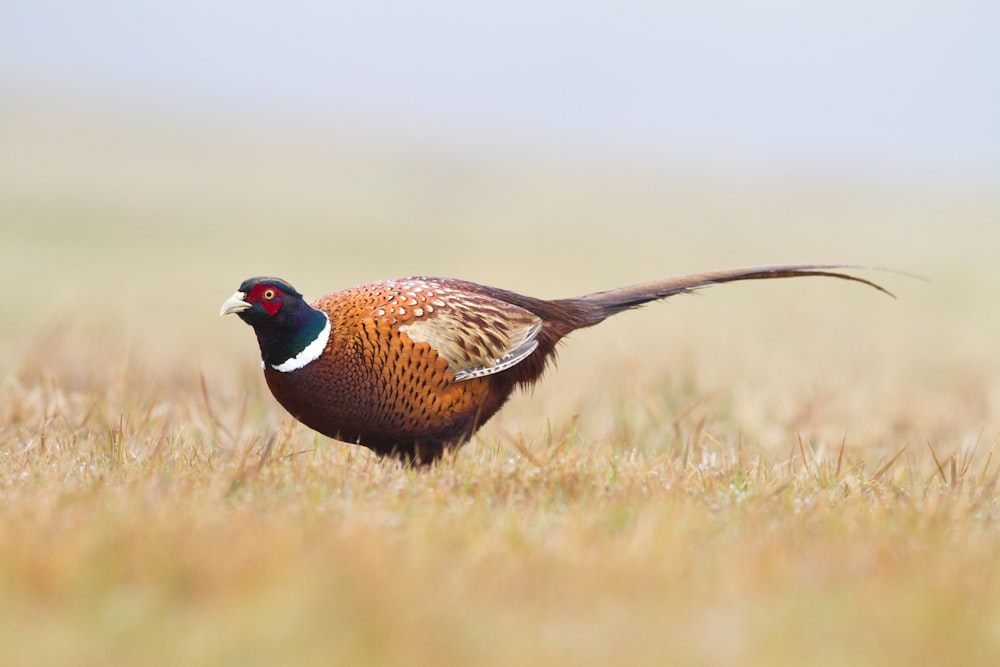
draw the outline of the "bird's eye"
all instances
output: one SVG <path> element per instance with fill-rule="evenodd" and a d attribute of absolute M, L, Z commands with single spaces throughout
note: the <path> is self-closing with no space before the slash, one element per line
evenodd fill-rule
<path fill-rule="evenodd" d="M 268 301 L 275 299 L 276 294 L 274 289 L 266 289 L 263 293 L 263 298 Z"/>

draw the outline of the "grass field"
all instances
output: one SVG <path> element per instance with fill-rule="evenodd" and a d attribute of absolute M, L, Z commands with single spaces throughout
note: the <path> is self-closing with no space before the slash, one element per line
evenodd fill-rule
<path fill-rule="evenodd" d="M 330 665 L 996 664 L 1000 657 L 1000 347 L 999 200 L 970 194 L 794 182 L 725 182 L 682 177 L 662 168 L 596 166 L 394 147 L 390 142 L 306 138 L 150 124 L 126 119 L 6 111 L 0 172 L 0 663 L 7 665 Z M 532 394 L 518 396 L 461 451 L 428 470 L 411 470 L 318 436 L 288 418 L 265 391 L 252 332 L 233 318 L 217 318 L 219 304 L 248 276 L 265 273 L 286 277 L 310 298 L 353 283 L 412 274 L 439 274 L 476 280 L 543 297 L 565 296 L 672 274 L 726 266 L 791 261 L 841 261 L 894 267 L 928 279 L 867 272 L 899 296 L 896 301 L 856 285 L 810 280 L 723 286 L 621 316 L 568 339 L 556 368 Z"/>

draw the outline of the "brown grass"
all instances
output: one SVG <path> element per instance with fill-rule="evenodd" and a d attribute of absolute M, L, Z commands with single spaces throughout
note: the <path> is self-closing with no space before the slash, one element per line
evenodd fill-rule
<path fill-rule="evenodd" d="M 354 149 L 341 159 L 275 144 L 117 133 L 98 122 L 80 126 L 38 118 L 13 124 L 11 164 L 0 164 L 3 304 L 0 313 L 0 663 L 21 665 L 198 664 L 568 664 L 995 664 L 1000 654 L 1000 520 L 996 447 L 1000 431 L 1000 319 L 996 306 L 997 202 L 901 192 L 786 190 L 765 184 L 700 187 L 662 173 L 611 174 L 455 157 L 430 159 Z M 531 395 L 518 397 L 465 448 L 429 470 L 411 470 L 316 436 L 282 414 L 262 385 L 250 330 L 214 313 L 243 277 L 264 272 L 283 275 L 310 296 L 351 283 L 412 273 L 442 273 L 553 297 L 707 267 L 790 260 L 872 262 L 926 274 L 932 282 L 880 275 L 900 300 L 823 281 L 724 287 L 618 318 L 568 341 L 556 370 Z M 99 145 L 97 166 L 73 171 Z"/>

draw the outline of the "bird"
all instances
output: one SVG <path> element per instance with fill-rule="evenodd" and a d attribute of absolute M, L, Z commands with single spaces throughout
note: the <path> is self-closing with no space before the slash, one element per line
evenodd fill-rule
<path fill-rule="evenodd" d="M 222 304 L 220 315 L 234 314 L 253 328 L 259 345 L 264 378 L 275 399 L 296 419 L 325 436 L 415 464 L 428 464 L 463 444 L 506 403 L 514 389 L 534 386 L 553 359 L 557 345 L 567 335 L 639 306 L 713 285 L 737 281 L 815 276 L 858 282 L 893 297 L 882 285 L 845 271 L 870 267 L 833 264 L 793 264 L 724 269 L 666 278 L 565 299 L 545 300 L 460 279 L 413 277 L 364 284 L 334 292 L 309 303 L 287 280 L 259 275 L 243 281 L 236 292 Z"/>

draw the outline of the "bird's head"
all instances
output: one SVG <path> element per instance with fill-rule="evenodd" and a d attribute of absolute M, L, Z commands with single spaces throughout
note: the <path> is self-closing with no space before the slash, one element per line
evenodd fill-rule
<path fill-rule="evenodd" d="M 236 293 L 224 302 L 219 315 L 236 314 L 245 322 L 254 327 L 262 326 L 279 328 L 290 320 L 295 319 L 295 315 L 306 305 L 301 294 L 286 281 L 271 277 L 254 277 L 243 281 Z"/>
<path fill-rule="evenodd" d="M 296 369 L 312 360 L 324 349 L 330 330 L 329 320 L 326 314 L 309 306 L 298 291 L 284 280 L 271 277 L 254 277 L 244 281 L 235 294 L 224 302 L 219 315 L 236 314 L 255 331 L 264 362 L 279 370 Z"/>

